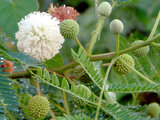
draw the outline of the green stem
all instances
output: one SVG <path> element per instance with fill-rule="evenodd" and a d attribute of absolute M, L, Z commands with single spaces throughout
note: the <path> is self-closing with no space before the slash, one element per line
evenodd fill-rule
<path fill-rule="evenodd" d="M 124 49 L 120 51 L 119 50 L 119 55 L 132 51 L 141 47 L 149 45 L 150 43 L 160 38 L 160 34 L 159 34 L 154 37 L 150 39 L 148 39 L 145 41 L 137 45 L 132 46 L 128 48 Z M 93 55 L 91 56 L 91 60 L 99 60 L 102 59 L 100 60 L 109 59 L 107 58 L 111 59 L 114 55 L 116 53 L 112 52 L 111 53 L 107 53 L 103 54 Z"/>
<path fill-rule="evenodd" d="M 154 25 L 148 38 L 149 39 L 151 39 L 154 35 L 158 26 L 160 19 L 160 10 L 159 12 Z"/>
<path fill-rule="evenodd" d="M 120 35 L 118 34 L 116 34 L 116 53 L 115 51 L 116 58 L 118 56 L 119 50 L 119 39 Z"/>
<path fill-rule="evenodd" d="M 136 61 L 137 65 L 141 68 L 142 68 L 144 67 L 140 64 L 139 60 L 135 57 L 134 58 Z M 143 74 L 149 78 L 149 77 L 144 70 L 145 69 L 143 69 L 141 70 Z"/>
<path fill-rule="evenodd" d="M 146 58 L 151 67 L 158 76 L 159 74 L 158 72 L 148 57 L 147 55 Z"/>
<path fill-rule="evenodd" d="M 104 80 L 102 88 L 100 93 L 98 106 L 97 109 L 95 119 L 96 120 L 98 119 L 99 112 L 101 105 L 103 93 L 105 88 L 108 77 L 110 71 L 112 66 L 116 60 L 117 59 L 113 59 L 110 64 L 107 70 Z M 108 95 L 108 97 L 109 97 L 109 96 Z"/>
<path fill-rule="evenodd" d="M 136 101 L 139 94 L 137 93 L 133 94 L 135 93 L 132 93 L 133 99 L 132 104 L 130 105 L 134 105 Z"/>
<path fill-rule="evenodd" d="M 102 15 L 98 21 L 97 26 L 95 31 L 93 31 L 91 41 L 89 47 L 88 54 L 91 55 L 92 53 L 93 48 L 96 42 L 97 38 L 101 31 L 103 26 L 103 24 L 105 17 L 103 16 Z"/>
<path fill-rule="evenodd" d="M 119 58 L 126 66 L 134 72 L 140 77 L 150 83 L 155 84 L 157 84 L 142 74 L 138 71 L 132 67 L 127 63 L 123 60 Z"/>
<path fill-rule="evenodd" d="M 65 91 L 63 91 L 64 105 L 65 103 L 66 113 L 69 115 L 71 115 L 69 110 L 68 103 L 67 96 Z"/>
<path fill-rule="evenodd" d="M 52 105 L 56 107 L 61 111 L 65 113 L 67 112 L 59 105 L 52 100 L 49 100 L 49 101 Z"/>
<path fill-rule="evenodd" d="M 78 46 L 83 48 L 82 44 L 80 42 L 77 38 L 74 38 L 74 39 L 78 45 Z"/>
<path fill-rule="evenodd" d="M 160 34 L 157 35 L 151 39 L 149 39 L 137 45 L 133 46 L 130 47 L 123 50 L 119 51 L 119 55 L 132 51 L 141 47 L 149 45 L 150 43 L 160 38 Z M 114 52 L 111 52 L 109 53 L 94 55 L 91 55 L 90 57 L 91 61 L 107 60 L 108 58 L 108 60 L 113 58 L 115 53 Z M 74 61 L 68 64 L 64 65 L 63 65 L 59 67 L 50 69 L 50 70 L 54 70 L 52 71 L 59 73 L 64 73 L 62 72 L 68 69 L 73 68 L 77 65 L 78 65 L 78 63 Z M 25 70 L 27 71 L 12 73 L 14 74 L 5 75 L 6 77 L 13 78 L 17 78 L 30 77 L 31 74 L 30 74 L 29 70 Z M 31 72 L 36 72 L 37 70 L 37 68 L 28 68 L 33 71 Z"/>
<path fill-rule="evenodd" d="M 113 9 L 116 5 L 116 2 L 113 0 L 112 1 L 112 7 Z"/>
<path fill-rule="evenodd" d="M 155 47 L 160 47 L 160 43 L 158 43 L 152 42 L 151 45 Z"/>

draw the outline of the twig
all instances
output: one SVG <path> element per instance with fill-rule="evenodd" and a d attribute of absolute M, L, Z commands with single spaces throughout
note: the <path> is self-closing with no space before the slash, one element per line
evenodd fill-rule
<path fill-rule="evenodd" d="M 63 93 L 64 102 L 66 110 L 66 113 L 69 115 L 71 115 L 69 110 L 68 103 L 67 96 L 65 91 L 61 92 Z"/>

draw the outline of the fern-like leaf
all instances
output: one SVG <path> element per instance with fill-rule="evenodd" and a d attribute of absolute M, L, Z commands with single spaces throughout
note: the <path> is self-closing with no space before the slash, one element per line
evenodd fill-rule
<path fill-rule="evenodd" d="M 46 75 L 47 77 L 49 73 L 50 72 L 46 71 L 44 72 L 43 72 L 42 76 L 37 75 L 32 72 L 31 73 L 35 79 L 41 82 L 54 87 L 61 90 L 66 92 L 70 94 L 75 96 L 76 97 L 85 101 L 88 103 L 95 105 L 96 105 L 95 98 L 95 96 L 93 92 L 90 97 L 82 95 L 83 94 L 75 94 L 76 92 L 75 93 L 76 88 L 75 90 L 75 85 L 73 82 L 70 89 L 69 86 L 69 84 L 67 80 L 65 79 L 67 78 L 63 78 L 61 82 L 59 80 L 55 73 L 53 75 L 51 79 L 51 77 L 46 79 Z M 39 69 L 38 71 L 40 71 Z"/>
<path fill-rule="evenodd" d="M 140 120 L 140 117 L 138 116 L 132 115 L 132 111 L 127 110 L 129 109 L 124 109 L 123 106 L 116 103 L 117 104 L 110 104 L 102 108 L 105 112 L 111 115 L 112 115 L 112 117 L 116 120 Z"/>
<path fill-rule="evenodd" d="M 101 74 L 100 75 L 96 69 L 95 71 L 95 67 L 88 57 L 86 51 L 82 48 L 80 48 L 77 55 L 72 48 L 72 50 L 71 50 L 73 58 L 78 62 L 88 75 L 95 84 L 101 89 L 101 87 L 103 83 L 103 78 Z"/>
<path fill-rule="evenodd" d="M 152 92 L 150 91 L 154 92 L 153 91 L 155 92 L 159 90 L 160 89 L 160 85 L 151 84 L 147 84 L 143 83 L 145 84 L 113 84 L 109 86 L 108 92 L 117 92 L 128 93 L 132 93 L 147 92 Z"/>

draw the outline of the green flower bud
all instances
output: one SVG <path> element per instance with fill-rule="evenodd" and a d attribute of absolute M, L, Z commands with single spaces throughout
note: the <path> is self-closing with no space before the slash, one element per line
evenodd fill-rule
<path fill-rule="evenodd" d="M 82 96 L 87 97 L 85 96 L 90 97 L 91 96 L 91 92 L 90 89 L 82 84 L 80 84 L 75 87 L 75 91 L 74 91 L 76 95 Z M 71 100 L 75 103 L 79 105 L 85 106 L 84 105 L 88 104 L 87 101 L 84 100 L 76 96 L 72 95 L 71 96 Z"/>
<path fill-rule="evenodd" d="M 107 2 L 102 2 L 98 7 L 97 11 L 99 15 L 107 17 L 109 16 L 112 10 L 112 9 L 111 5 Z"/>
<path fill-rule="evenodd" d="M 119 20 L 117 19 L 113 19 L 115 20 L 112 20 L 110 24 L 110 28 L 111 32 L 113 32 L 115 34 L 120 34 L 123 30 L 124 27 L 122 22 Z"/>
<path fill-rule="evenodd" d="M 158 117 L 160 112 L 160 107 L 158 103 L 152 102 L 154 103 L 150 103 L 147 107 L 147 111 L 148 115 L 149 115 L 154 118 Z"/>
<path fill-rule="evenodd" d="M 64 19 L 60 25 L 60 31 L 63 37 L 67 39 L 71 39 L 77 37 L 77 36 L 79 32 L 79 26 L 77 22 L 71 19 L 66 19 L 65 21 Z"/>
<path fill-rule="evenodd" d="M 142 47 L 132 51 L 133 54 L 138 57 L 142 57 L 146 56 L 149 51 L 149 46 L 144 46 L 146 47 Z M 137 45 L 143 42 L 142 40 L 138 40 L 134 42 L 133 42 L 131 46 Z"/>
<path fill-rule="evenodd" d="M 114 70 L 118 73 L 125 75 L 131 72 L 132 70 L 129 68 L 122 62 L 118 59 L 115 63 L 114 66 Z M 122 54 L 124 55 L 120 55 L 119 58 L 120 58 L 130 65 L 132 67 L 136 66 L 135 65 L 134 60 L 131 56 L 127 54 Z"/>
<path fill-rule="evenodd" d="M 32 116 L 32 117 L 37 118 L 44 118 L 45 116 L 48 112 L 50 108 L 50 105 L 46 97 L 40 96 L 41 95 L 37 95 L 33 97 L 32 97 L 29 102 L 28 106 L 28 110 L 29 112 Z"/>

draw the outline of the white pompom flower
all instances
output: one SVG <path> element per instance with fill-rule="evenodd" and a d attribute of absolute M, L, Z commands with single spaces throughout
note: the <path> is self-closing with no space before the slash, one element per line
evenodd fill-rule
<path fill-rule="evenodd" d="M 59 24 L 60 24 L 59 20 L 56 19 L 58 18 L 52 18 L 52 16 L 47 13 L 43 12 L 42 13 L 38 12 L 33 12 L 23 18 L 18 24 L 19 30 L 16 34 L 16 39 L 18 39 L 17 46 L 19 51 L 26 53 L 39 60 L 44 61 L 50 59 L 56 55 L 59 51 L 61 48 L 64 41 L 64 39 L 60 32 Z"/>

